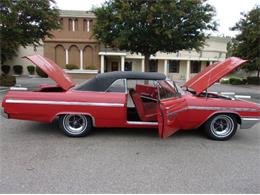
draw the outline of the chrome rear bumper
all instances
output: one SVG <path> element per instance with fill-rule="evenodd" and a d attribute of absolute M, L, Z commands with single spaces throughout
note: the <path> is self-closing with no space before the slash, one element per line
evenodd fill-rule
<path fill-rule="evenodd" d="M 255 125 L 256 124 L 260 121 L 260 118 L 244 117 L 246 118 L 241 118 L 241 124 L 240 128 L 243 129 L 248 129 Z"/>
<path fill-rule="evenodd" d="M 1 108 L 1 114 L 3 117 L 8 119 L 9 118 L 8 115 L 4 110 L 4 108 Z"/>

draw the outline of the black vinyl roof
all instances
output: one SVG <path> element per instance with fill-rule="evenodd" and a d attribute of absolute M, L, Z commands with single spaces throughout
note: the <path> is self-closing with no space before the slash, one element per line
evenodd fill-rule
<path fill-rule="evenodd" d="M 79 85 L 74 88 L 75 90 L 86 91 L 106 91 L 111 84 L 115 81 L 119 79 L 124 79 L 143 80 L 165 80 L 166 78 L 166 76 L 164 74 L 155 72 L 132 72 L 128 71 L 124 72 L 118 71 L 113 71 L 115 72 L 110 72 L 99 74 L 87 81 Z"/>

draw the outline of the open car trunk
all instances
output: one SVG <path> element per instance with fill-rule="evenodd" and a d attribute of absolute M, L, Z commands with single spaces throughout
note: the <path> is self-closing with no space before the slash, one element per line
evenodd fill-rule
<path fill-rule="evenodd" d="M 61 90 L 66 91 L 74 86 L 75 86 L 75 84 L 71 79 L 64 71 L 63 69 L 51 60 L 45 57 L 43 57 L 40 55 L 30 55 L 32 56 L 28 56 L 22 57 L 29 60 L 43 71 L 58 84 L 53 88 L 52 86 L 52 90 Z"/>

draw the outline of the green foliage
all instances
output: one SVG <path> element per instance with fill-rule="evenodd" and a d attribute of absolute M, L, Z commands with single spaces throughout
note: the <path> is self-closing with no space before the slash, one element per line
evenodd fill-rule
<path fill-rule="evenodd" d="M 13 68 L 15 74 L 20 75 L 22 74 L 23 70 L 23 66 L 21 65 L 14 65 Z"/>
<path fill-rule="evenodd" d="M 247 77 L 247 80 L 248 84 L 260 85 L 260 78 L 258 77 Z"/>
<path fill-rule="evenodd" d="M 232 55 L 240 57 L 249 60 L 248 62 L 243 68 L 249 71 L 257 71 L 257 77 L 259 77 L 260 67 L 260 7 L 256 5 L 256 7 L 246 14 L 244 13 L 243 12 L 242 17 L 238 23 L 232 28 L 230 29 L 240 31 L 240 33 L 233 39 L 231 43 L 232 47 Z"/>
<path fill-rule="evenodd" d="M 93 65 L 91 66 L 86 66 L 86 69 L 91 70 L 97 70 L 97 67 Z"/>
<path fill-rule="evenodd" d="M 16 1 L 12 0 L 2 0 L 0 5 L 1 13 L 0 17 L 1 25 L 0 31 L 1 51 L 1 63 L 3 64 L 6 60 L 11 58 L 16 55 L 16 52 L 19 46 L 25 47 L 29 45 L 35 46 L 40 45 L 40 40 L 46 37 L 51 37 L 50 30 L 59 28 L 58 18 L 59 14 L 58 10 L 53 6 L 51 6 L 51 1 L 53 5 L 54 0 L 35 0 L 31 1 L 27 0 L 20 0 Z"/>
<path fill-rule="evenodd" d="M 0 75 L 0 86 L 8 86 L 6 87 L 14 86 L 16 83 L 16 78 L 15 76 L 5 75 Z"/>
<path fill-rule="evenodd" d="M 8 65 L 2 65 L 1 68 L 2 72 L 7 75 L 10 71 L 10 66 Z"/>
<path fill-rule="evenodd" d="M 27 65 L 27 69 L 30 75 L 34 75 L 35 71 L 35 67 L 33 65 L 29 65 L 28 67 Z"/>
<path fill-rule="evenodd" d="M 44 78 L 48 78 L 48 75 L 38 67 L 36 67 L 36 72 L 39 76 Z"/>
<path fill-rule="evenodd" d="M 94 9 L 94 12 L 97 18 L 96 22 L 94 26 L 93 33 L 96 38 L 107 46 L 129 51 L 133 53 L 142 53 L 145 57 L 145 63 L 147 64 L 150 55 L 154 55 L 157 51 L 166 52 L 176 52 L 183 49 L 189 50 L 194 49 L 198 50 L 202 47 L 207 36 L 206 31 L 216 29 L 216 22 L 211 19 L 215 14 L 214 8 L 203 0 L 190 1 L 186 0 L 133 0 L 129 1 L 121 0 L 109 0 L 104 3 L 102 7 Z"/>
<path fill-rule="evenodd" d="M 65 67 L 66 69 L 71 70 L 75 69 L 79 69 L 79 67 L 77 65 L 73 64 L 66 64 Z"/>
<path fill-rule="evenodd" d="M 229 83 L 233 85 L 239 85 L 244 84 L 242 80 L 243 79 L 233 77 L 229 79 Z"/>

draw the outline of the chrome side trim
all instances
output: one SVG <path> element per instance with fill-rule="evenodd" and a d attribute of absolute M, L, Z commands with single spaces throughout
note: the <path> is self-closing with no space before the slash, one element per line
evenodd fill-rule
<path fill-rule="evenodd" d="M 158 122 L 149 122 L 135 121 L 127 121 L 127 124 L 136 125 L 158 125 Z"/>
<path fill-rule="evenodd" d="M 254 112 L 258 112 L 258 110 L 253 108 L 241 108 L 229 107 L 231 108 L 223 107 L 213 107 L 197 106 L 188 106 L 188 109 L 199 110 L 225 110 L 240 111 L 247 111 Z"/>
<path fill-rule="evenodd" d="M 227 111 L 231 111 L 229 110 L 236 111 L 243 111 L 256 112 L 260 112 L 256 109 L 252 108 L 235 108 L 219 107 L 213 107 L 197 106 L 189 106 L 185 108 L 182 108 L 182 109 L 172 112 L 168 112 L 168 114 L 171 114 L 169 115 L 176 113 L 182 112 L 188 110 L 212 110 L 217 111 L 215 110 Z M 168 109 L 170 109 L 170 107 L 165 108 Z"/>
<path fill-rule="evenodd" d="M 72 105 L 89 106 L 95 106 L 112 107 L 124 107 L 124 104 L 116 103 L 107 103 L 89 102 L 77 102 L 59 101 L 35 100 L 31 100 L 13 99 L 7 99 L 6 102 L 7 103 L 25 104 L 41 104 L 58 105 Z"/>
<path fill-rule="evenodd" d="M 260 121 L 260 118 L 247 117 L 243 117 L 242 119 L 241 117 L 241 124 L 240 128 L 243 129 L 248 129 L 255 125 L 256 124 Z"/>

